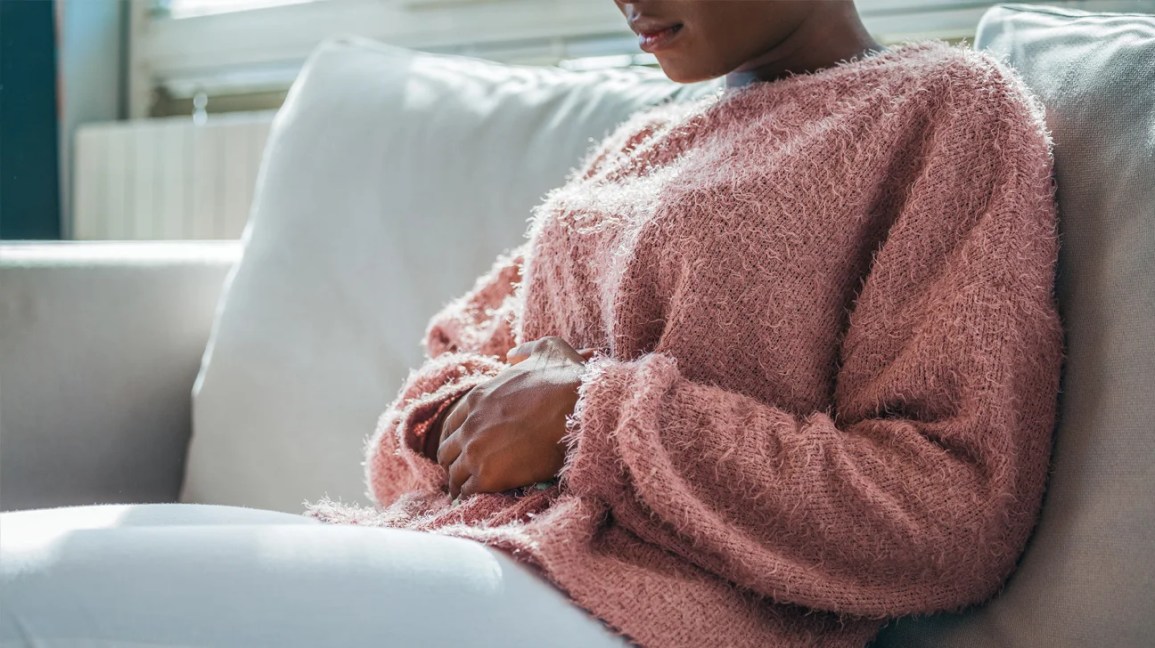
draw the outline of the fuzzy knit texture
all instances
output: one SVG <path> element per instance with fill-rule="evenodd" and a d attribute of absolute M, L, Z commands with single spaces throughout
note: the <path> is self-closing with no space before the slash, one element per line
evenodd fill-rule
<path fill-rule="evenodd" d="M 1052 144 L 1041 106 L 1016 75 L 988 54 L 934 40 L 907 42 L 815 72 L 724 90 L 690 103 L 662 105 L 635 115 L 609 136 L 535 209 L 525 241 L 432 319 L 425 342 L 430 360 L 413 373 L 367 443 L 366 473 L 375 508 L 320 501 L 308 513 L 326 522 L 406 528 L 475 539 L 527 563 L 619 634 L 641 646 L 864 646 L 890 617 L 964 608 L 993 596 L 1012 572 L 1036 521 L 1045 485 L 1063 356 L 1063 334 L 1053 291 L 1059 242 L 1052 172 Z M 473 495 L 452 506 L 443 468 L 420 454 L 427 425 L 456 396 L 499 373 L 513 344 L 553 335 L 599 351 L 588 364 L 564 439 L 569 454 L 555 484 Z"/>

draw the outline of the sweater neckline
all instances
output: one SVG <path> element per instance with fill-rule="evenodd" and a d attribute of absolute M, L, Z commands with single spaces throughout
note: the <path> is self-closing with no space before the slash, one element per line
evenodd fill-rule
<path fill-rule="evenodd" d="M 799 85 L 815 83 L 850 73 L 880 67 L 895 59 L 939 48 L 951 48 L 951 44 L 935 39 L 903 42 L 891 45 L 886 50 L 865 55 L 860 53 L 846 59 L 839 60 L 835 64 L 817 70 L 799 73 L 788 72 L 786 76 L 767 81 L 757 81 L 737 87 L 720 86 L 713 95 L 708 95 L 706 104 L 710 107 L 733 103 L 737 100 L 764 91 L 787 91 Z"/>

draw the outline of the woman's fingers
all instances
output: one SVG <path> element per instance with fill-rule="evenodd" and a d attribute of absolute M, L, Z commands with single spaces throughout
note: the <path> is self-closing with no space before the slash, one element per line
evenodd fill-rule
<path fill-rule="evenodd" d="M 588 361 L 597 351 L 596 349 L 586 348 L 587 349 L 582 349 L 577 352 L 581 355 L 583 359 Z"/>
<path fill-rule="evenodd" d="M 453 499 L 462 499 L 478 492 L 477 481 L 476 475 L 469 474 L 460 487 L 457 494 Z"/>
<path fill-rule="evenodd" d="M 464 422 L 469 412 L 469 408 L 466 403 L 466 396 L 462 396 L 451 406 L 442 424 L 442 440 L 446 439 L 458 429 Z"/>
<path fill-rule="evenodd" d="M 478 476 L 471 471 L 465 458 L 460 451 L 457 451 L 454 459 L 450 461 L 447 467 L 448 476 L 448 490 L 452 499 L 463 498 L 480 491 L 480 484 Z"/>
<path fill-rule="evenodd" d="M 463 461 L 456 461 L 449 469 L 448 489 L 451 499 L 456 499 L 462 495 L 462 488 L 465 483 L 473 477 Z"/>
<path fill-rule="evenodd" d="M 452 437 L 458 439 L 454 435 L 464 423 L 470 413 L 469 398 L 470 391 L 458 397 L 445 414 L 440 424 L 438 444 L 435 456 L 436 462 L 446 468 L 455 460 L 460 451 L 456 447 L 456 443 L 448 443 Z"/>
<path fill-rule="evenodd" d="M 443 467 L 448 471 L 460 455 L 461 451 L 460 444 L 460 435 L 455 431 L 442 439 L 437 452 L 437 463 Z"/>

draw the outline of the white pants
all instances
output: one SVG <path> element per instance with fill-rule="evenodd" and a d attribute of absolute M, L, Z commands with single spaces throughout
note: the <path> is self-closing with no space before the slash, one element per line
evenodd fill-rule
<path fill-rule="evenodd" d="M 327 525 L 302 516 L 234 507 L 176 504 L 73 507 L 0 514 L 0 645 L 237 646 L 530 646 L 619 647 L 631 645 L 568 599 L 550 583 L 503 552 L 474 541 L 406 530 Z"/>

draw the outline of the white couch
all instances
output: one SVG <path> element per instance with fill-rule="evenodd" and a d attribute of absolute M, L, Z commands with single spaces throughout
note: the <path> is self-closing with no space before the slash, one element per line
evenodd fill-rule
<path fill-rule="evenodd" d="M 304 498 L 362 499 L 361 445 L 407 371 L 421 361 L 419 339 L 427 317 L 453 295 L 462 293 L 499 252 L 519 242 L 531 207 L 611 127 L 642 106 L 713 92 L 716 82 L 679 87 L 655 72 L 624 71 L 583 73 L 504 66 L 470 59 L 419 54 L 353 39 L 328 43 L 314 54 L 273 126 L 242 251 L 229 243 L 0 245 L 0 510 L 92 503 L 189 501 L 299 512 Z M 1044 101 L 1054 138 L 1064 245 L 1056 287 L 1069 337 L 1052 477 L 1042 519 L 1016 575 L 995 602 L 968 613 L 898 621 L 885 631 L 878 646 L 1142 646 L 1155 641 L 1155 497 L 1150 482 L 1155 459 L 1155 406 L 1149 385 L 1155 374 L 1155 16 L 1072 12 L 1024 5 L 1003 5 L 984 16 L 975 44 L 1014 64 Z"/>

